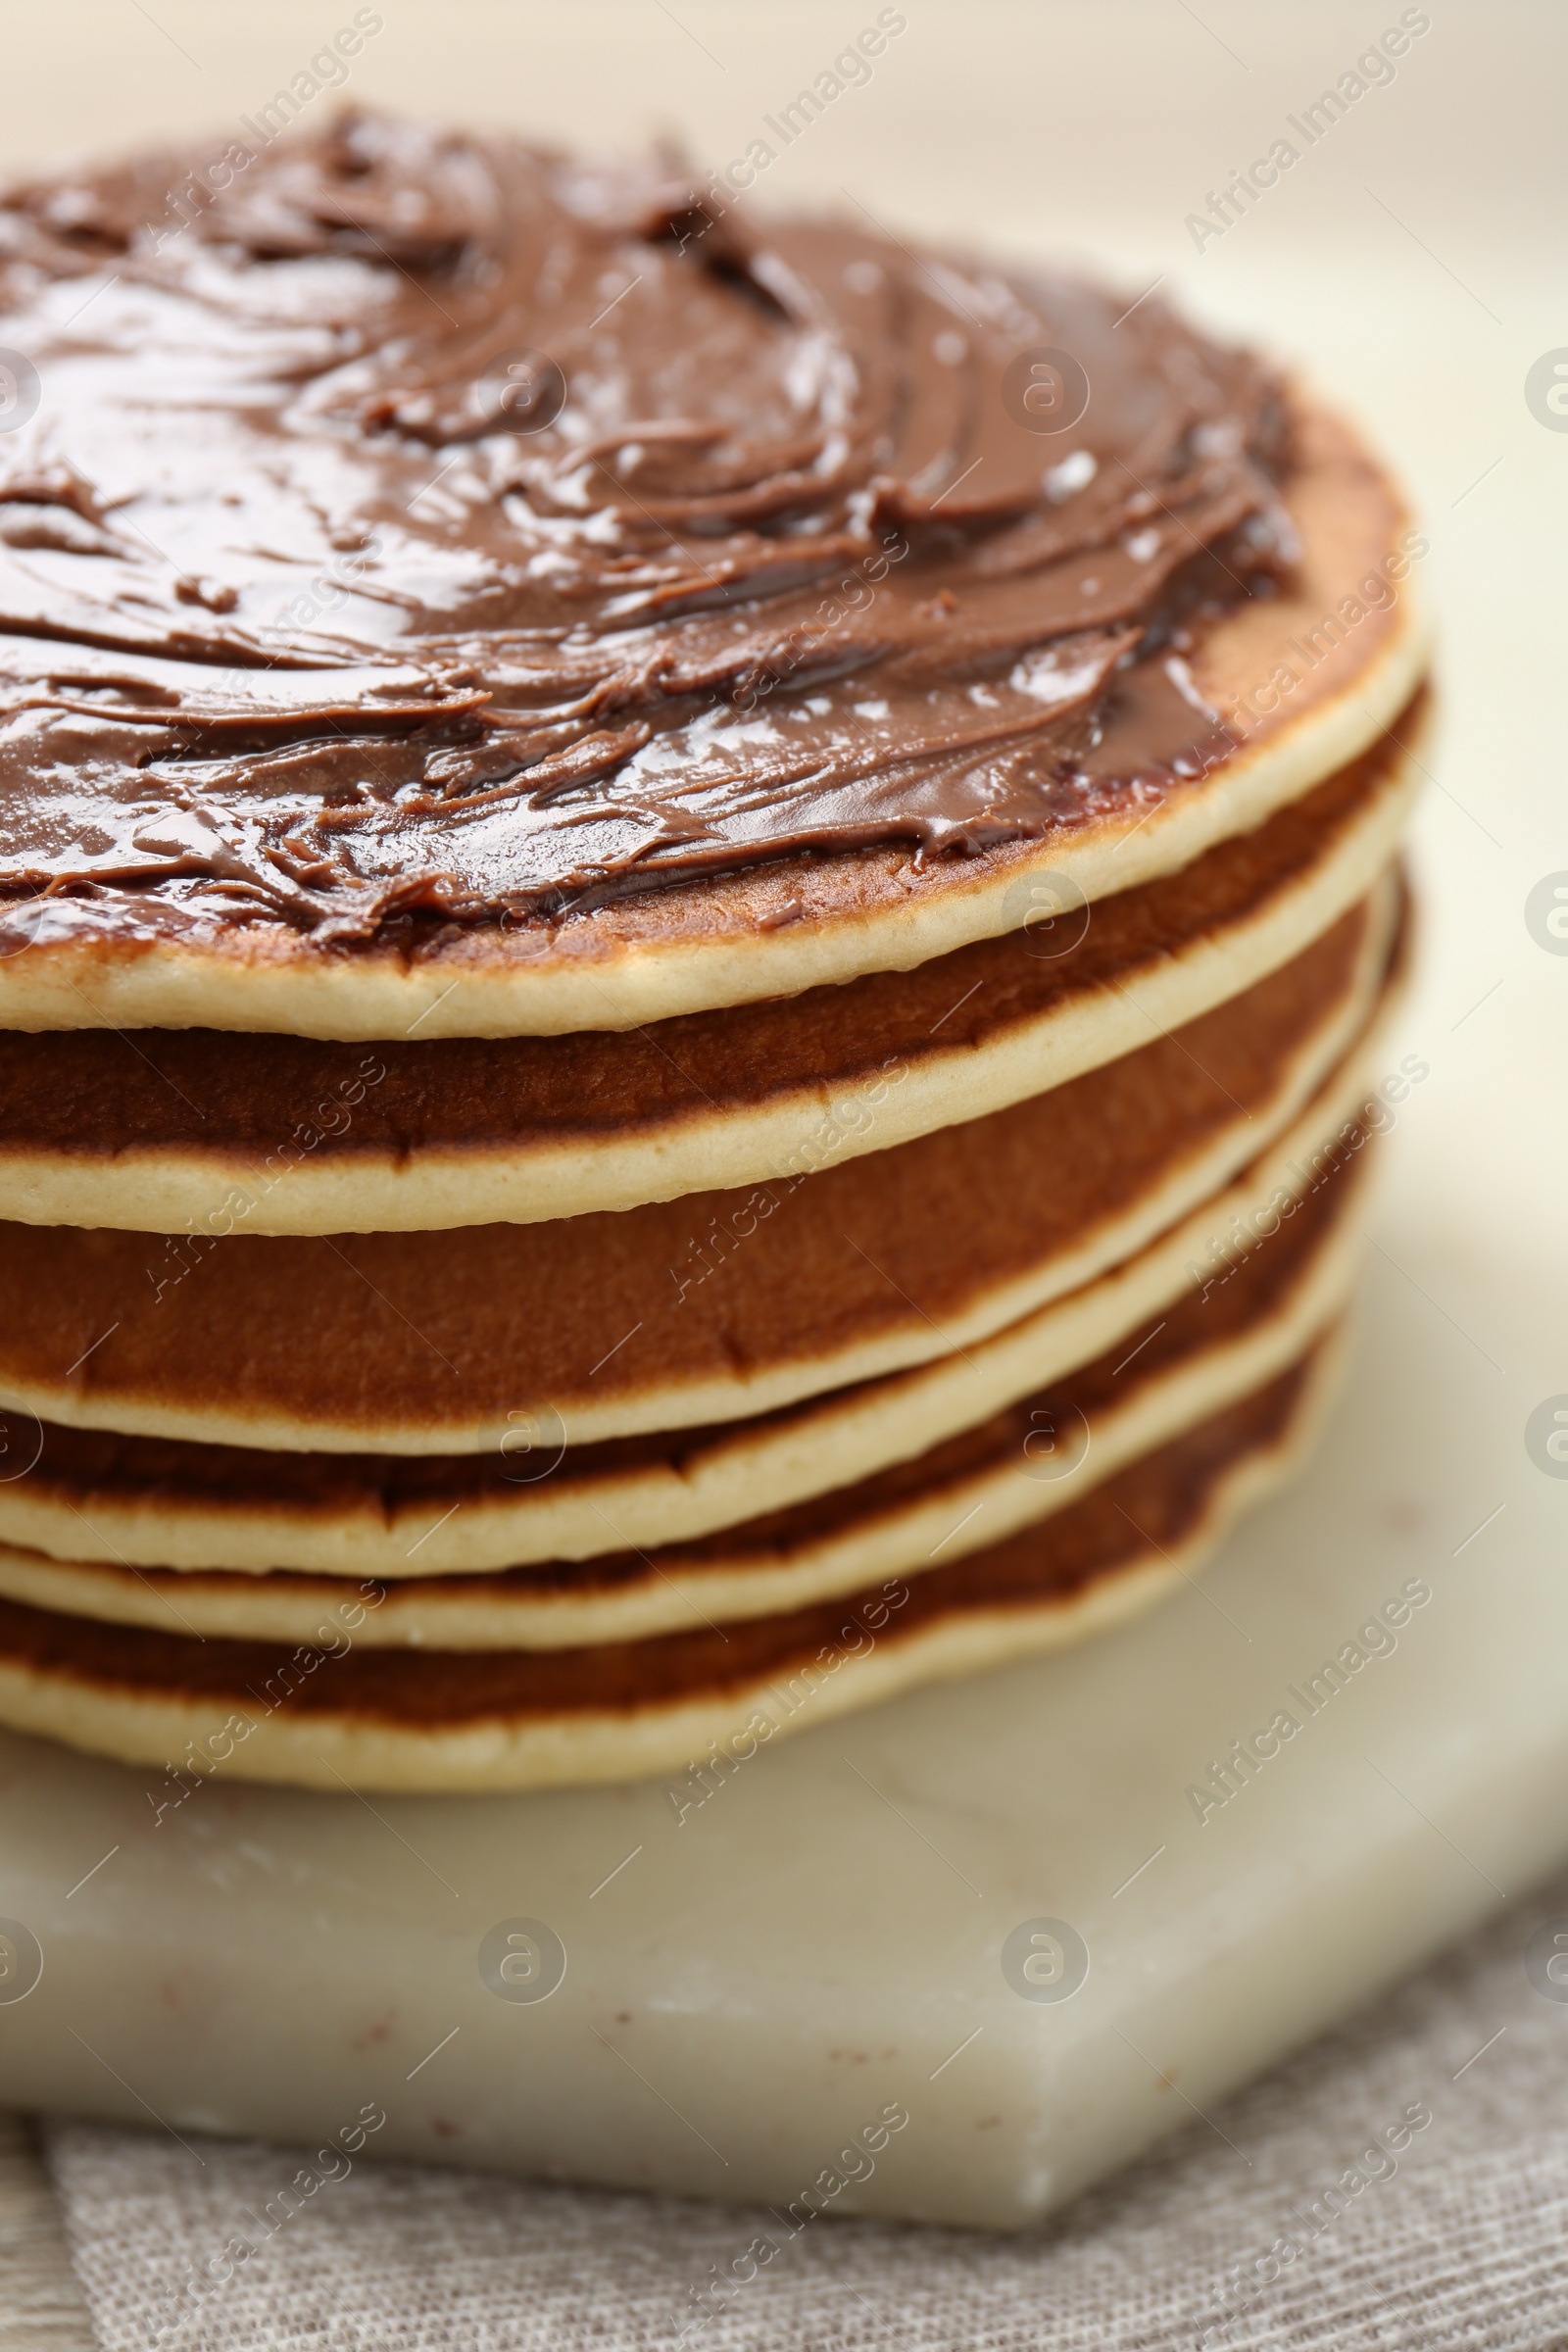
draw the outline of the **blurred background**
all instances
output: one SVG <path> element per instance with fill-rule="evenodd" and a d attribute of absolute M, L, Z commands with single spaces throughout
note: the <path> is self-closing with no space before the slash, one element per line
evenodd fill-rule
<path fill-rule="evenodd" d="M 1359 415 L 1406 475 L 1433 545 L 1420 583 L 1439 611 L 1445 719 L 1418 840 L 1429 895 L 1425 959 L 1408 1041 L 1434 1067 L 1396 1141 L 1400 1223 L 1433 1217 L 1456 1273 L 1480 1221 L 1507 1220 L 1517 1239 L 1551 1229 L 1568 1122 L 1568 1091 L 1558 1084 L 1568 945 L 1525 918 L 1535 886 L 1568 864 L 1568 804 L 1558 744 L 1568 416 L 1549 407 L 1555 352 L 1568 364 L 1568 288 L 1561 258 L 1568 13 L 1551 6 L 1333 0 L 1290 10 L 1262 0 L 576 0 L 568 7 L 498 0 L 52 0 L 47 8 L 5 1 L 8 111 L 0 166 L 13 171 L 67 151 L 197 131 L 220 141 L 288 95 L 306 122 L 344 103 L 378 103 L 593 147 L 678 140 L 700 177 L 730 172 L 759 139 L 773 150 L 742 203 L 865 211 L 892 232 L 1074 258 L 1119 277 L 1131 297 L 1155 282 L 1210 326 L 1264 343 Z M 881 24 L 883 52 L 786 143 L 781 116 L 861 30 Z M 1216 212 L 1212 200 L 1282 138 L 1299 157 L 1256 202 Z M 1522 1403 L 1568 1385 L 1568 1342 L 1546 1314 L 1537 1362 L 1518 1368 Z M 1422 1185 L 1414 1170 L 1453 1161 L 1477 1171 L 1468 1187 Z M 344 25 L 364 34 L 347 63 L 322 52 Z"/>

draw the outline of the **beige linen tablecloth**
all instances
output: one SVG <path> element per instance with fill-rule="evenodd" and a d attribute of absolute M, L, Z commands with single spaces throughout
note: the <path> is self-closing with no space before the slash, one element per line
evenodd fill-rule
<path fill-rule="evenodd" d="M 1568 1922 L 1568 1880 L 1508 1914 L 1421 1977 L 1036 2233 L 1009 2239 L 821 2218 L 747 2283 L 716 2297 L 706 2285 L 770 2225 L 766 2214 L 417 2169 L 358 2167 L 270 2232 L 263 2218 L 301 2157 L 257 2143 L 178 2142 L 167 2133 L 59 2122 L 44 2134 L 79 2274 L 105 2352 L 251 2352 L 254 2347 L 384 2347 L 410 2352 L 917 2352 L 956 2346 L 994 2352 L 1141 2352 L 1204 2345 L 1218 2352 L 1501 2352 L 1568 2343 L 1568 2003 L 1543 1971 L 1542 1926 Z M 226 2282 L 194 2293 L 190 2282 L 233 2236 L 257 2247 Z"/>

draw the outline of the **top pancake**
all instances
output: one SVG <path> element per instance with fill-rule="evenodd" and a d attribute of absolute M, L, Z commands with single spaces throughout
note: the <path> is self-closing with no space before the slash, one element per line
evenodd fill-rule
<path fill-rule="evenodd" d="M 1424 654 L 1405 581 L 1424 545 L 1354 435 L 1164 311 L 1056 279 L 1017 281 L 839 227 L 776 226 L 758 242 L 659 172 L 589 172 L 516 147 L 356 120 L 203 175 L 171 157 L 11 192 L 0 296 L 6 340 L 37 367 L 37 414 L 8 438 L 0 521 L 0 1027 L 204 1026 L 346 1040 L 526 1035 L 626 1027 L 912 965 L 1173 870 L 1304 793 L 1360 753 L 1410 699 Z M 64 328 L 91 301 L 90 342 Z"/>

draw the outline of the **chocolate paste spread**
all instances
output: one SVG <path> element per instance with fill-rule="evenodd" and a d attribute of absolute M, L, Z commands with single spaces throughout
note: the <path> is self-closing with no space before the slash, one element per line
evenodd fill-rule
<path fill-rule="evenodd" d="M 1294 553 L 1275 486 L 1287 460 L 1280 392 L 1261 366 L 1188 329 L 1159 302 L 913 251 L 860 225 L 761 221 L 716 205 L 668 164 L 605 169 L 487 138 L 354 115 L 315 139 L 225 145 L 12 187 L 0 211 L 0 943 L 84 931 L 126 940 L 280 920 L 326 943 L 384 938 L 390 920 L 556 920 L 573 906 L 798 853 L 902 843 L 928 857 L 1044 833 L 1203 772 L 1228 745 L 1182 659 L 1213 612 L 1267 584 Z"/>

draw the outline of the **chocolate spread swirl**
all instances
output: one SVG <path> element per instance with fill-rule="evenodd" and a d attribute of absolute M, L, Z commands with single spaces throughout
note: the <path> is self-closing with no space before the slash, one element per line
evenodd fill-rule
<path fill-rule="evenodd" d="M 574 906 L 799 853 L 903 843 L 923 858 L 1045 833 L 1204 772 L 1229 742 L 1193 688 L 1183 656 L 1219 610 L 1267 586 L 1294 552 L 1276 488 L 1287 460 L 1280 389 L 1256 361 L 1192 332 L 1160 303 L 909 249 L 865 226 L 722 215 L 671 165 L 602 168 L 491 138 L 351 115 L 316 139 L 201 150 L 12 187 L 0 208 L 0 357 L 19 385 L 0 458 L 0 935 L 147 937 L 279 920 L 325 943 L 374 940 L 395 920 L 553 922 Z"/>

